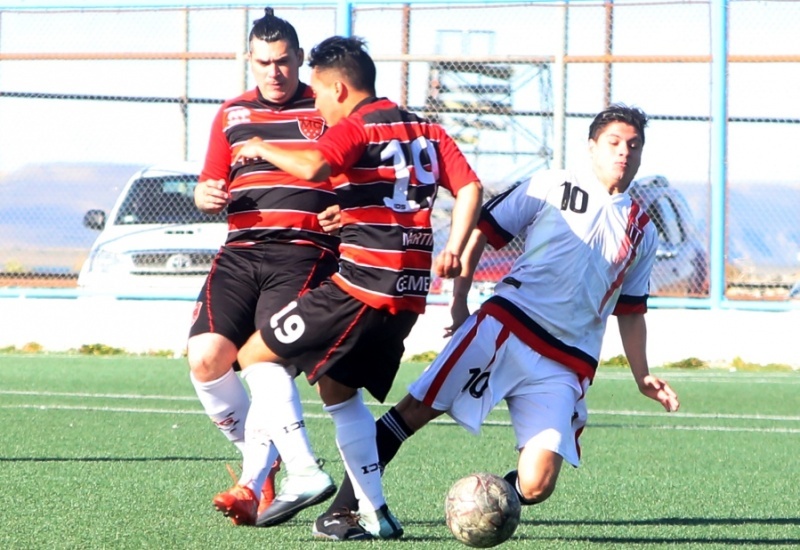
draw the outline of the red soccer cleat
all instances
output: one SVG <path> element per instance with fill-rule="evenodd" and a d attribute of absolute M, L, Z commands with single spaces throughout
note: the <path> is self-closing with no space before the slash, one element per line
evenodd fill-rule
<path fill-rule="evenodd" d="M 247 487 L 236 485 L 227 491 L 219 493 L 214 497 L 213 502 L 215 508 L 227 517 L 231 518 L 234 525 L 255 525 L 258 511 L 258 502 L 253 491 Z"/>

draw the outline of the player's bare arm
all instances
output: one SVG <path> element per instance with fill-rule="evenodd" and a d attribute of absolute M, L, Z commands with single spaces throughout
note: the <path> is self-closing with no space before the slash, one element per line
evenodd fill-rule
<path fill-rule="evenodd" d="M 481 232 L 475 229 L 482 199 L 482 185 L 478 182 L 472 182 L 478 185 L 469 185 L 459 191 L 453 211 L 450 237 L 444 251 L 454 253 L 460 251 L 457 257 L 450 256 L 445 260 L 452 262 L 450 274 L 455 277 L 454 286 L 454 294 L 451 306 L 452 325 L 445 327 L 444 337 L 450 337 L 460 327 L 470 314 L 467 303 L 467 298 L 472 281 L 472 275 L 483 248 L 475 252 L 475 240 L 480 238 Z M 440 273 L 445 273 L 448 266 L 444 261 L 439 264 L 434 263 L 434 272 L 440 276 L 448 276 Z M 473 254 L 477 254 L 473 261 L 471 258 Z M 442 255 L 435 261 L 439 262 Z M 465 262 L 472 263 L 468 266 Z"/>
<path fill-rule="evenodd" d="M 472 232 L 461 257 L 462 268 L 461 273 L 454 281 L 453 297 L 450 308 L 452 324 L 445 328 L 445 337 L 450 337 L 464 322 L 470 315 L 468 304 L 468 296 L 472 286 L 474 272 L 487 243 L 487 238 L 477 227 Z"/>
<path fill-rule="evenodd" d="M 200 182 L 195 186 L 194 193 L 194 201 L 197 208 L 201 211 L 208 214 L 216 214 L 222 211 L 228 204 L 230 197 L 226 190 L 226 182 L 221 179 L 217 180 L 205 180 Z"/>
<path fill-rule="evenodd" d="M 461 274 L 454 280 L 454 297 L 462 298 L 465 300 L 471 288 L 474 272 L 486 246 L 488 238 L 479 228 L 474 228 L 471 233 L 461 257 L 462 269 Z"/>
<path fill-rule="evenodd" d="M 469 237 L 477 221 L 482 199 L 482 186 L 480 182 L 474 181 L 458 190 L 452 213 L 450 232 L 447 242 L 443 250 L 434 261 L 433 272 L 438 276 L 448 278 L 458 277 L 462 272 L 461 257 Z"/>
<path fill-rule="evenodd" d="M 634 378 L 641 393 L 646 396 L 660 403 L 667 412 L 674 412 L 678 410 L 680 404 L 676 393 L 667 382 L 650 374 L 646 356 L 646 323 L 643 314 L 631 314 L 617 316 L 621 340 Z"/>
<path fill-rule="evenodd" d="M 262 159 L 266 160 L 285 172 L 300 179 L 308 181 L 320 182 L 330 178 L 330 167 L 322 154 L 315 149 L 298 149 L 290 150 L 265 142 L 259 138 L 255 137 L 248 140 L 234 155 L 234 162 L 248 162 L 254 159 Z"/>

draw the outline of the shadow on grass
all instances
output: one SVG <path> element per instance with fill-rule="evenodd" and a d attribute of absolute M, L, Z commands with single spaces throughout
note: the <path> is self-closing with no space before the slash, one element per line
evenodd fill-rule
<path fill-rule="evenodd" d="M 587 526 L 671 526 L 675 525 L 686 526 L 721 525 L 748 525 L 752 524 L 761 525 L 800 525 L 800 517 L 792 518 L 689 518 L 670 517 L 672 518 L 659 518 L 635 520 L 550 520 L 538 521 L 534 520 L 522 521 L 520 525 L 545 526 L 559 526 L 564 525 Z"/>
<path fill-rule="evenodd" d="M 548 540 L 564 542 L 574 542 L 598 544 L 619 544 L 623 545 L 632 544 L 645 544 L 649 545 L 660 544 L 674 546 L 683 544 L 741 546 L 746 547 L 763 546 L 772 548 L 781 546 L 797 548 L 800 543 L 800 539 L 728 538 L 718 538 L 700 537 L 696 538 L 680 537 L 651 538 L 645 537 L 542 537 L 516 536 L 511 539 L 537 541 L 543 541 Z"/>
<path fill-rule="evenodd" d="M 690 544 L 703 544 L 743 546 L 800 547 L 800 538 L 741 538 L 727 537 L 723 538 L 713 537 L 643 537 L 563 536 L 536 536 L 517 533 L 510 540 L 535 542 L 554 541 L 599 544 L 667 544 L 671 545 Z M 519 526 L 544 527 L 573 526 L 620 526 L 624 527 L 653 526 L 689 526 L 726 525 L 730 526 L 749 525 L 800 525 L 800 517 L 774 518 L 684 518 L 672 517 L 637 520 L 570 520 L 522 521 Z M 451 537 L 424 536 L 416 537 L 408 533 L 401 540 L 410 541 L 436 541 L 449 540 Z M 443 521 L 418 521 L 408 520 L 403 522 L 404 526 L 417 525 L 430 528 L 443 525 Z"/>
<path fill-rule="evenodd" d="M 521 520 L 520 525 L 548 527 L 565 526 L 674 526 L 734 525 L 800 525 L 800 517 L 782 518 L 682 518 L 672 517 L 674 518 L 660 518 L 632 520 Z M 417 525 L 430 527 L 444 524 L 442 520 L 436 521 L 404 520 L 403 525 Z"/>

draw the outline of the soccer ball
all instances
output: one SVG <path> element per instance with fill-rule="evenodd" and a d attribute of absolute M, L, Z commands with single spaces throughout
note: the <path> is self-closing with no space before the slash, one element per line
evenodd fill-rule
<path fill-rule="evenodd" d="M 445 511 L 447 524 L 456 539 L 470 547 L 485 548 L 496 546 L 509 539 L 515 531 L 520 521 L 521 505 L 515 490 L 501 477 L 488 473 L 474 473 L 460 479 L 453 484 L 447 494 L 445 505 Z"/>

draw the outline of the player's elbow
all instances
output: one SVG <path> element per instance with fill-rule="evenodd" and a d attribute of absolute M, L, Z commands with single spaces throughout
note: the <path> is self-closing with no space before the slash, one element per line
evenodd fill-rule
<path fill-rule="evenodd" d="M 309 167 L 308 173 L 308 177 L 304 178 L 308 181 L 319 182 L 325 181 L 329 178 L 331 173 L 329 165 L 325 161 L 323 163 L 315 166 Z"/>
<path fill-rule="evenodd" d="M 330 176 L 331 172 L 330 166 L 325 158 L 319 151 L 313 150 L 308 150 L 297 157 L 294 166 L 293 175 L 307 181 L 320 182 L 327 180 Z"/>
<path fill-rule="evenodd" d="M 324 165 L 318 165 L 310 163 L 296 166 L 291 172 L 294 176 L 307 181 L 316 182 L 321 182 L 327 180 L 330 174 L 330 171 L 326 164 Z"/>

